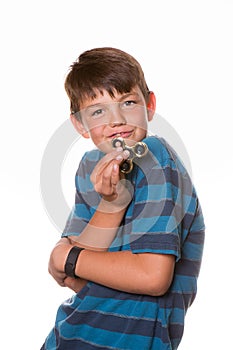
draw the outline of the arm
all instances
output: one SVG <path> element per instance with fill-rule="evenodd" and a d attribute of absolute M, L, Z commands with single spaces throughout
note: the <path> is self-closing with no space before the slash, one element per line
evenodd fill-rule
<path fill-rule="evenodd" d="M 123 180 L 119 171 L 119 165 L 123 158 L 123 155 L 117 151 L 113 151 L 101 159 L 96 166 L 91 176 L 91 181 L 93 182 L 95 190 L 101 195 L 101 200 L 94 214 L 85 228 L 79 236 L 69 236 L 70 242 L 81 247 L 93 250 L 107 250 L 115 237 L 117 231 L 124 216 L 126 209 L 132 198 L 132 195 L 125 185 Z"/>
<path fill-rule="evenodd" d="M 118 149 L 117 151 L 113 151 L 102 158 L 93 171 L 91 178 L 97 192 L 101 194 L 102 198 L 96 211 L 91 219 L 83 231 L 80 236 L 70 236 L 66 238 L 62 238 L 57 244 L 51 254 L 49 264 L 49 272 L 60 285 L 69 287 L 77 292 L 81 288 L 85 285 L 86 281 L 81 279 L 77 280 L 66 276 L 63 272 L 56 269 L 56 262 L 59 262 L 60 256 L 55 252 L 60 250 L 61 246 L 68 248 L 75 245 L 92 250 L 102 251 L 107 250 L 114 238 L 124 215 L 127 207 L 132 198 L 130 193 L 120 180 L 119 165 L 123 158 L 127 156 L 122 154 L 122 149 Z"/>
<path fill-rule="evenodd" d="M 78 260 L 76 267 L 76 273 L 77 275 L 108 287 L 131 293 L 144 294 L 155 296 L 163 295 L 168 289 L 172 280 L 175 260 L 173 255 L 153 254 L 149 253 L 137 254 L 128 251 L 120 252 L 103 252 L 101 253 L 88 251 L 82 251 Z M 87 268 L 91 265 L 91 269 Z"/>
<path fill-rule="evenodd" d="M 95 251 L 88 249 L 81 251 L 76 267 L 76 273 L 79 277 L 113 288 L 132 293 L 146 294 L 155 296 L 164 294 L 169 287 L 173 277 L 175 259 L 173 255 L 145 253 L 137 254 L 128 251 L 120 252 Z M 65 276 L 64 271 L 64 267 L 67 256 L 72 246 L 67 243 L 62 242 L 52 251 L 50 262 L 50 267 L 56 274 L 51 273 L 60 285 L 65 285 L 64 280 Z M 103 198 L 110 199 L 117 195 L 114 191 L 107 193 L 106 187 L 108 180 L 107 172 L 111 167 L 103 171 L 99 166 L 97 173 L 94 172 L 93 179 L 96 191 L 103 194 Z M 98 221 L 101 228 L 104 222 L 108 222 L 108 220 L 101 218 L 100 212 L 97 211 L 96 216 L 93 216 L 93 220 L 98 220 L 95 222 L 96 228 Z M 113 215 L 112 218 L 118 217 Z"/>
<path fill-rule="evenodd" d="M 173 255 L 167 255 L 146 253 L 140 254 L 134 254 L 128 251 L 112 252 L 103 252 L 87 250 L 83 250 L 79 256 L 75 272 L 80 277 L 106 286 L 112 288 L 132 293 L 145 294 L 156 296 L 162 295 L 166 292 L 170 285 L 173 277 L 175 259 Z M 51 255 L 51 262 L 59 275 L 58 283 L 64 286 L 64 269 L 66 258 L 72 246 L 65 242 L 60 242 L 54 249 Z"/>

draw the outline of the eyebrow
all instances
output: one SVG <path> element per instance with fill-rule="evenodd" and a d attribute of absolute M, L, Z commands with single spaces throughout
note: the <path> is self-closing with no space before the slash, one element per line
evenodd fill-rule
<path fill-rule="evenodd" d="M 127 97 L 134 96 L 138 98 L 140 98 L 140 95 L 136 92 L 131 92 L 127 93 L 121 96 L 120 101 L 119 102 L 127 98 Z"/>

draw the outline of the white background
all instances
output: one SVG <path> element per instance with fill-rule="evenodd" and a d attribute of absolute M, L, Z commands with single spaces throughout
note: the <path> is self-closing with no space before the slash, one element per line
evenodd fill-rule
<path fill-rule="evenodd" d="M 232 262 L 230 258 L 232 247 L 232 127 L 231 120 L 233 116 L 233 64 L 232 42 L 233 24 L 233 6 L 231 0 L 124 1 L 82 1 L 75 0 L 9 1 L 0 4 L 1 61 L 0 70 L 1 96 L 1 173 L 1 252 L 0 256 L 1 276 L 1 341 L 5 349 L 38 350 L 53 325 L 57 308 L 72 292 L 58 286 L 46 271 L 49 254 L 60 233 L 49 218 L 41 201 L 40 184 L 40 167 L 45 148 L 53 134 L 69 116 L 69 103 L 63 88 L 64 78 L 69 66 L 83 50 L 101 46 L 114 46 L 131 53 L 142 65 L 149 87 L 157 95 L 157 112 L 173 126 L 183 140 L 192 162 L 193 178 L 203 209 L 207 228 L 205 248 L 197 298 L 187 314 L 185 332 L 179 350 L 231 349 L 232 345 Z M 71 168 L 63 171 L 62 181 L 67 199 L 73 192 L 74 184 L 68 175 L 73 166 L 68 158 L 64 164 Z M 77 153 L 77 160 L 83 152 L 85 146 L 80 146 Z"/>

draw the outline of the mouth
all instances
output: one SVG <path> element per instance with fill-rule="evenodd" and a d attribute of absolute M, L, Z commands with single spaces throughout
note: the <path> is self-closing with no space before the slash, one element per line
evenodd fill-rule
<path fill-rule="evenodd" d="M 128 138 L 133 134 L 133 130 L 128 130 L 130 131 L 121 131 L 113 133 L 110 135 L 109 136 L 110 140 L 111 139 L 118 137 L 124 138 Z"/>

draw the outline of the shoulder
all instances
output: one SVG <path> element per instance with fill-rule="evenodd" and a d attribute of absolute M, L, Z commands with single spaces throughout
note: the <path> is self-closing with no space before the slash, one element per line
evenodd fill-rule
<path fill-rule="evenodd" d="M 142 141 L 147 144 L 149 151 L 150 155 L 153 159 L 154 160 L 154 164 L 162 168 L 170 167 L 177 170 L 184 175 L 186 175 L 187 171 L 179 156 L 170 144 L 163 138 L 156 136 L 149 136 Z"/>
<path fill-rule="evenodd" d="M 180 173 L 186 174 L 187 172 L 174 149 L 169 145 L 165 139 L 155 136 L 149 136 L 142 140 L 148 147 L 149 151 L 146 156 L 136 161 L 140 168 L 142 168 L 144 173 L 146 174 L 152 170 L 157 169 L 163 169 L 168 168 L 177 169 Z"/>
<path fill-rule="evenodd" d="M 149 151 L 161 162 L 165 161 L 168 159 L 172 159 L 175 157 L 177 157 L 177 155 L 173 148 L 170 146 L 166 140 L 160 137 L 156 136 L 149 136 L 142 141 L 147 144 Z"/>

